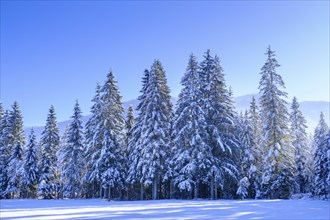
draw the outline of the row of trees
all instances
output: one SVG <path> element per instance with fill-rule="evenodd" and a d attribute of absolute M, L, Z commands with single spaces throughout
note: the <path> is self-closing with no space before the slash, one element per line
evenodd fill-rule
<path fill-rule="evenodd" d="M 209 50 L 205 53 L 203 62 L 198 63 L 194 55 L 190 55 L 186 72 L 181 81 L 182 87 L 176 107 L 172 106 L 165 72 L 159 60 L 155 60 L 150 69 L 144 72 L 136 118 L 131 106 L 125 119 L 120 93 L 111 70 L 104 84 L 97 84 L 96 93 L 92 100 L 91 115 L 83 130 L 82 115 L 78 102 L 74 105 L 73 119 L 62 138 L 59 134 L 54 107 L 50 108 L 45 128 L 38 144 L 32 130 L 26 146 L 23 130 L 23 119 L 16 101 L 11 111 L 4 111 L 0 104 L 0 198 L 63 198 L 88 198 L 97 197 L 115 199 L 210 198 L 288 198 L 294 193 L 302 193 L 311 192 L 315 195 L 326 198 L 330 197 L 330 133 L 322 114 L 313 138 L 308 138 L 306 131 L 306 122 L 295 97 L 292 101 L 290 114 L 287 108 L 285 87 L 282 78 L 276 71 L 279 66 L 274 53 L 269 47 L 266 52 L 267 60 L 261 70 L 261 78 L 259 86 L 261 96 L 258 102 L 253 97 L 249 110 L 239 115 L 234 108 L 232 91 L 227 88 L 224 74 L 217 56 L 212 56 Z"/>

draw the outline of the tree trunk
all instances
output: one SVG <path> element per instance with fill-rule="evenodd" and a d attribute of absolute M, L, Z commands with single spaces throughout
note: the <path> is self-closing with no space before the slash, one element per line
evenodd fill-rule
<path fill-rule="evenodd" d="M 100 199 L 102 199 L 102 185 L 100 183 Z"/>
<path fill-rule="evenodd" d="M 173 183 L 171 179 L 170 182 L 170 199 L 173 199 Z"/>
<path fill-rule="evenodd" d="M 199 181 L 196 181 L 195 187 L 194 190 L 194 199 L 197 199 L 199 196 L 199 188 L 198 190 L 199 186 Z"/>
<path fill-rule="evenodd" d="M 108 194 L 107 191 L 108 188 L 104 188 L 103 199 L 107 199 Z"/>
<path fill-rule="evenodd" d="M 158 183 L 157 178 L 154 178 L 153 182 L 152 191 L 152 196 L 153 200 L 156 200 L 157 198 L 157 190 L 158 184 L 157 186 Z"/>
<path fill-rule="evenodd" d="M 108 190 L 108 201 L 111 201 L 111 189 L 109 185 Z"/>
<path fill-rule="evenodd" d="M 127 190 L 126 193 L 126 200 L 129 200 L 129 192 L 130 194 L 132 184 L 128 184 Z"/>
<path fill-rule="evenodd" d="M 217 188 L 217 184 L 215 184 L 215 199 L 219 198 L 218 197 L 218 196 L 217 193 L 218 195 Z"/>
<path fill-rule="evenodd" d="M 95 198 L 95 181 L 93 181 L 92 188 L 92 198 Z"/>
<path fill-rule="evenodd" d="M 143 183 L 141 183 L 140 188 L 140 199 L 143 200 L 143 193 L 144 195 L 143 187 Z"/>
<path fill-rule="evenodd" d="M 211 190 L 210 197 L 211 195 L 211 200 L 214 200 L 214 179 L 212 175 L 211 179 L 210 190 Z"/>
<path fill-rule="evenodd" d="M 122 189 L 119 189 L 119 199 L 122 200 L 123 198 L 122 199 L 123 196 Z"/>

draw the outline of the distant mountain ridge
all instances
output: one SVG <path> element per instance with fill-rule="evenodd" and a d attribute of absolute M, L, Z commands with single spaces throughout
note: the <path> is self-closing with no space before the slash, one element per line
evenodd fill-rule
<path fill-rule="evenodd" d="M 307 132 L 312 133 L 317 125 L 321 111 L 323 112 L 325 117 L 325 121 L 329 124 L 330 102 L 322 101 L 303 101 L 299 103 L 300 105 L 300 109 L 305 117 L 308 127 Z M 248 110 L 253 96 L 254 96 L 257 101 L 259 98 L 259 94 L 248 94 L 250 95 L 239 96 L 234 99 L 235 103 L 234 104 L 237 112 Z M 128 107 L 132 105 L 135 109 L 138 105 L 139 101 L 135 99 L 125 102 L 123 102 L 123 106 L 125 110 L 125 117 Z M 67 120 L 58 123 L 59 130 L 61 135 L 63 134 L 66 128 L 72 120 Z M 39 139 L 44 128 L 43 126 L 37 126 L 33 128 L 38 139 Z M 26 127 L 24 130 L 26 138 L 29 135 L 32 127 Z M 83 116 L 83 126 L 87 122 L 91 115 Z M 177 98 L 172 98 L 172 103 L 176 103 Z M 290 102 L 289 104 L 288 109 L 290 113 Z"/>
<path fill-rule="evenodd" d="M 324 101 L 301 101 L 301 102 L 298 100 L 300 108 L 307 122 L 307 127 L 308 125 L 307 132 L 309 133 L 313 133 L 316 126 L 317 126 L 321 112 L 323 112 L 326 121 L 329 126 L 330 122 L 330 102 Z M 238 112 L 243 111 L 243 112 L 247 109 L 249 109 L 250 103 L 252 99 L 253 95 L 257 101 L 258 100 L 260 96 L 259 94 L 250 94 L 248 95 L 240 96 L 236 98 L 235 99 L 235 107 Z M 290 104 L 289 102 L 287 107 L 289 112 L 291 111 L 291 102 Z"/>

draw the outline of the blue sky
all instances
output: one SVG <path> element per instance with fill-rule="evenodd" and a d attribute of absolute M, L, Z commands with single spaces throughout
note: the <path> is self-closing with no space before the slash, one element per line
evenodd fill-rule
<path fill-rule="evenodd" d="M 193 1 L 189 2 L 109 1 L 1 1 L 1 101 L 7 110 L 16 99 L 22 108 L 25 126 L 44 125 L 51 103 L 55 106 L 59 122 L 71 116 L 75 100 L 78 99 L 84 115 L 88 114 L 97 81 L 103 83 L 110 68 L 114 71 L 124 101 L 135 99 L 139 94 L 144 69 L 150 67 L 155 58 L 160 59 L 166 71 L 169 85 L 173 96 L 177 96 L 180 90 L 180 80 L 186 68 L 189 53 L 194 53 L 200 62 L 206 49 L 211 49 L 211 54 L 220 56 L 222 66 L 226 75 L 227 85 L 232 87 L 235 96 L 258 92 L 259 72 L 266 59 L 264 54 L 268 45 L 276 51 L 278 62 L 282 65 L 278 70 L 286 84 L 289 100 L 295 95 L 299 101 L 316 100 L 329 100 L 329 1 L 225 1 L 211 2 Z"/>

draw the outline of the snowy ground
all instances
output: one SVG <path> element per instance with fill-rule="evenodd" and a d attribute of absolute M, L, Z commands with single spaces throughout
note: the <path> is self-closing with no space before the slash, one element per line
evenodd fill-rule
<path fill-rule="evenodd" d="M 102 200 L 93 199 L 91 200 L 0 200 L 1 209 L 0 220 L 11 219 L 26 219 L 33 220 L 42 219 L 42 220 L 57 219 L 143 219 L 147 218 L 152 219 L 278 219 L 297 219 L 301 220 L 306 219 L 330 219 L 329 208 L 330 210 L 329 202 L 316 200 L 219 200 L 214 201 L 204 200 L 169 200 L 147 201 L 123 201 L 109 202 Z"/>

